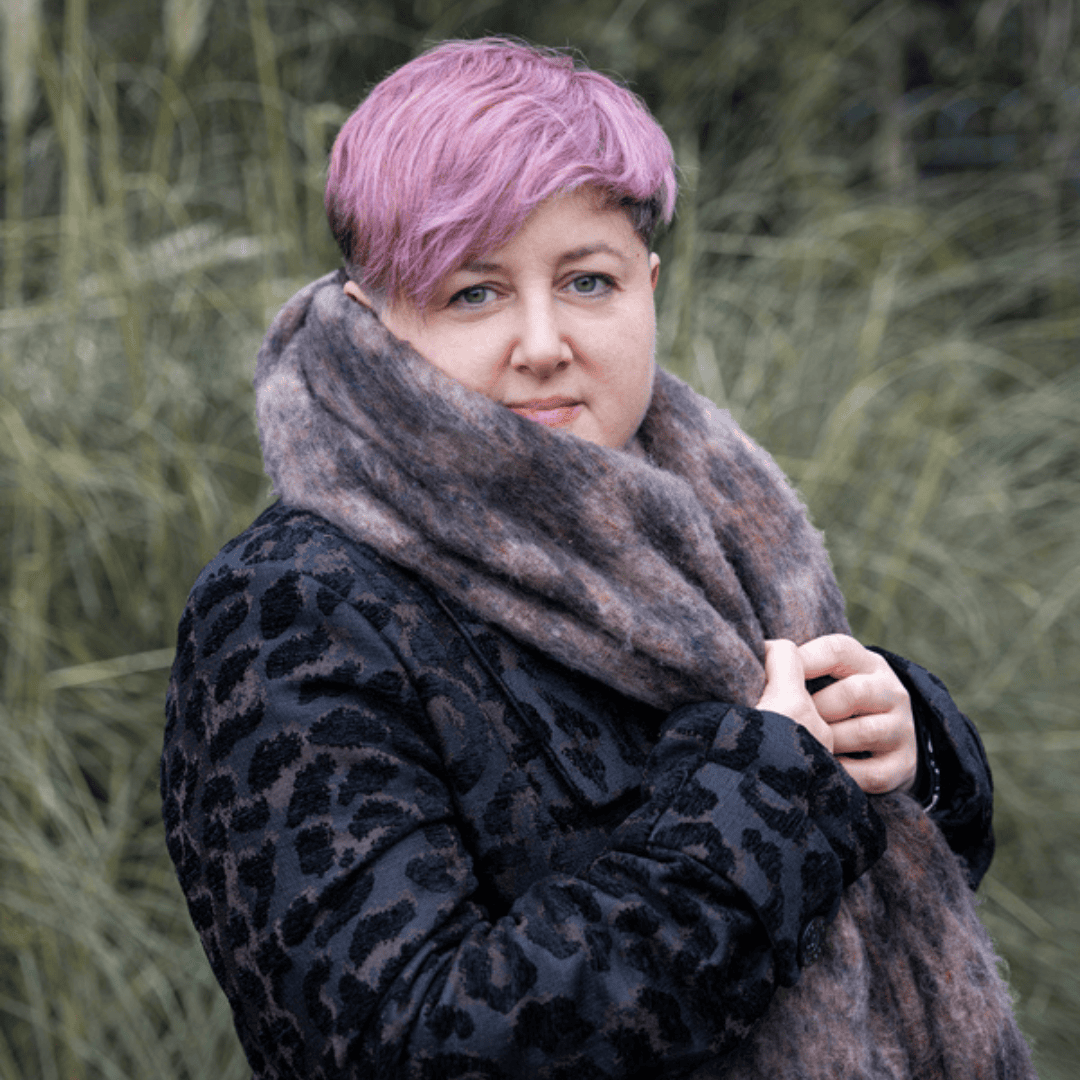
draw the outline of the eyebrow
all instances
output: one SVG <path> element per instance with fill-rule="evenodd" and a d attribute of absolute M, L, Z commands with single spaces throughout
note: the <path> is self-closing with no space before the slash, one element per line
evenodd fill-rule
<path fill-rule="evenodd" d="M 564 253 L 559 258 L 557 266 L 596 254 L 603 253 L 611 254 L 624 263 L 628 260 L 624 254 L 603 241 L 583 246 Z M 500 271 L 503 267 L 497 263 L 478 260 L 471 260 L 462 266 L 463 270 L 476 273 L 491 273 Z"/>
<path fill-rule="evenodd" d="M 566 253 L 559 260 L 560 264 L 584 258 L 594 254 L 603 253 L 610 254 L 625 262 L 626 258 L 623 253 L 604 242 L 598 242 L 593 244 L 583 246 Z"/>

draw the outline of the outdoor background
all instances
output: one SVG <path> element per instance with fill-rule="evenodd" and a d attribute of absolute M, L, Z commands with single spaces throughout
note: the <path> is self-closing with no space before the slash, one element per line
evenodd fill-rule
<path fill-rule="evenodd" d="M 981 891 L 981 914 L 1003 955 L 1043 1080 L 1075 1078 L 1080 1056 L 1080 363 L 1080 2 L 1076 0 L 580 0 L 527 6 L 515 0 L 94 0 L 3 0 L 0 388 L 0 1075 L 6 1080 L 232 1080 L 247 1076 L 226 1008 L 190 926 L 164 847 L 156 782 L 166 680 L 176 623 L 197 570 L 269 501 L 252 421 L 252 358 L 271 315 L 300 284 L 338 264 L 321 209 L 325 158 L 337 128 L 373 82 L 435 40 L 497 31 L 578 49 L 592 65 L 621 77 L 646 98 L 675 145 L 683 183 L 675 226 L 659 239 L 662 361 L 737 416 L 794 477 L 828 539 L 858 637 L 916 659 L 940 675 L 982 730 L 996 777 L 998 855 Z"/>

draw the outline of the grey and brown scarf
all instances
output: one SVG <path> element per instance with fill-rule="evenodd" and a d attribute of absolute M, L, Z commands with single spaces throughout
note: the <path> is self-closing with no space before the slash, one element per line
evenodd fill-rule
<path fill-rule="evenodd" d="M 267 472 L 285 503 L 315 511 L 399 564 L 414 570 L 490 622 L 623 693 L 662 708 L 708 699 L 753 705 L 764 689 L 764 639 L 804 640 L 848 629 L 842 599 L 820 535 L 776 464 L 725 414 L 670 374 L 658 370 L 650 407 L 628 451 L 607 449 L 534 423 L 450 379 L 389 333 L 372 313 L 344 296 L 341 270 L 307 285 L 278 313 L 259 354 L 256 375 L 258 425 Z M 846 893 L 825 954 L 792 990 L 779 992 L 759 1032 L 735 1062 L 694 1074 L 706 1078 L 920 1078 L 1035 1077 L 992 949 L 957 861 L 932 821 L 906 796 L 875 800 L 890 832 L 888 853 Z"/>

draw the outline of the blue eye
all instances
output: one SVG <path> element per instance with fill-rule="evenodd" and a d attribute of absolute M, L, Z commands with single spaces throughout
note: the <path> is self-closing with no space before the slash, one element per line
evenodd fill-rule
<path fill-rule="evenodd" d="M 574 278 L 571 283 L 572 291 L 579 295 L 594 295 L 604 291 L 612 285 L 612 280 L 605 275 L 599 274 L 583 274 Z"/>
<path fill-rule="evenodd" d="M 485 302 L 494 291 L 488 286 L 484 285 L 472 285 L 461 290 L 452 298 L 451 303 L 460 303 L 466 306 L 479 306 Z"/>

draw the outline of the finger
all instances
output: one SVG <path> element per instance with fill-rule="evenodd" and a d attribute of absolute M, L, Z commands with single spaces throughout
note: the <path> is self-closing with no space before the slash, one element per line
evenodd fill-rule
<path fill-rule="evenodd" d="M 910 790 L 915 776 L 915 766 L 900 753 L 877 755 L 867 759 L 853 759 L 839 756 L 838 761 L 863 791 L 869 794 L 884 794 L 898 790 Z"/>
<path fill-rule="evenodd" d="M 833 735 L 834 752 L 838 754 L 869 752 L 879 754 L 894 751 L 904 744 L 904 728 L 900 718 L 887 714 L 869 714 L 835 722 L 830 724 Z"/>
<path fill-rule="evenodd" d="M 843 679 L 857 673 L 877 670 L 879 657 L 865 648 L 854 638 L 848 635 L 833 634 L 816 638 L 799 646 L 799 653 L 807 680 L 829 674 L 837 679 Z"/>
<path fill-rule="evenodd" d="M 831 723 L 851 717 L 872 713 L 887 713 L 901 705 L 903 700 L 903 688 L 897 679 L 894 683 L 877 672 L 853 674 L 824 688 L 813 695 L 815 705 L 822 718 Z"/>
<path fill-rule="evenodd" d="M 756 708 L 784 715 L 804 727 L 828 750 L 832 751 L 833 745 L 831 729 L 818 715 L 812 699 L 806 690 L 801 661 L 794 643 L 784 639 L 766 641 L 766 668 L 767 684 Z"/>
<path fill-rule="evenodd" d="M 818 724 L 827 727 L 817 715 L 813 702 L 806 690 L 801 661 L 795 643 L 785 638 L 765 641 L 766 653 L 765 661 L 766 685 L 757 707 L 786 715 L 801 723 L 803 713 L 811 713 Z"/>
<path fill-rule="evenodd" d="M 765 664 L 766 680 L 770 687 L 790 689 L 804 684 L 805 678 L 798 648 L 793 641 L 785 639 L 770 639 L 765 641 Z"/>

